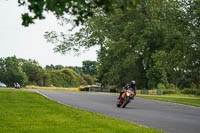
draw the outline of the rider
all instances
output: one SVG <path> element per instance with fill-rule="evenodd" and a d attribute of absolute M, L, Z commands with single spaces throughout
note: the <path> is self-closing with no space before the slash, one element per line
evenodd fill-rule
<path fill-rule="evenodd" d="M 120 98 L 124 92 L 128 90 L 129 89 L 133 91 L 136 96 L 136 81 L 134 80 L 132 80 L 130 84 L 125 85 L 121 91 L 119 96 L 118 99 L 120 99 Z"/>

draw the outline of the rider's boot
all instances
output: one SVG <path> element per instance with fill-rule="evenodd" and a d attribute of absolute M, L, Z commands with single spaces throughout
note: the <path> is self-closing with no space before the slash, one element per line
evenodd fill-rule
<path fill-rule="evenodd" d="M 120 92 L 120 94 L 118 98 L 119 99 L 120 99 L 123 93 L 124 92 Z"/>

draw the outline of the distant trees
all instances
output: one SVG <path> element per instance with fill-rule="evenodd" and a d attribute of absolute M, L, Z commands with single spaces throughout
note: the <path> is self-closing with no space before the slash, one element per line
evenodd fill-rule
<path fill-rule="evenodd" d="M 69 66 L 68 68 L 72 69 L 74 71 L 80 75 L 83 75 L 83 71 L 82 67 L 76 66 Z"/>
<path fill-rule="evenodd" d="M 44 81 L 45 75 L 46 77 L 45 72 L 41 66 L 39 66 L 39 65 L 36 61 L 28 60 L 21 60 L 23 61 L 22 66 L 21 66 L 23 70 L 26 74 L 27 75 L 29 80 L 28 79 L 28 84 L 36 85 L 45 86 L 43 85 L 48 85 L 48 83 L 45 83 L 49 81 L 45 80 Z"/>
<path fill-rule="evenodd" d="M 96 61 L 92 61 L 86 60 L 88 61 L 83 61 L 82 65 L 83 63 L 82 70 L 83 68 L 83 73 L 88 74 L 93 76 L 97 75 L 97 62 Z"/>
<path fill-rule="evenodd" d="M 55 66 L 51 64 L 50 66 L 47 65 L 44 70 L 37 62 L 38 61 L 32 60 L 19 59 L 14 56 L 13 57 L 1 58 L 0 59 L 0 81 L 4 83 L 8 86 L 13 86 L 13 84 L 18 82 L 21 86 L 28 85 L 29 85 L 50 86 L 52 86 L 50 85 L 61 87 L 76 87 L 82 85 L 92 84 L 94 83 L 94 79 L 93 77 L 89 75 L 85 76 L 83 72 L 81 74 L 74 71 L 73 68 L 77 69 L 78 68 L 82 71 L 82 67 L 72 67 L 71 68 L 65 67 L 61 65 L 55 65 Z"/>
<path fill-rule="evenodd" d="M 23 70 L 21 66 L 21 64 L 20 60 L 19 60 L 14 56 L 12 57 L 8 57 L 4 59 L 5 58 L 0 58 L 0 81 L 4 83 L 8 86 L 13 86 L 15 82 L 16 84 L 17 82 L 21 85 L 26 85 L 28 82 L 28 77 L 24 71 Z"/>
<path fill-rule="evenodd" d="M 98 62 L 94 61 L 87 60 L 82 62 L 82 67 L 74 66 L 67 66 L 65 67 L 61 65 L 55 65 L 55 66 L 51 64 L 52 65 L 46 65 L 45 70 L 49 71 L 49 72 L 55 76 L 55 73 L 60 73 L 60 75 L 62 75 L 61 73 L 65 71 L 62 70 L 67 70 L 66 73 L 68 70 L 69 74 L 71 75 L 73 74 L 70 74 L 72 72 L 73 73 L 75 72 L 76 74 L 74 75 L 78 75 L 77 74 L 81 76 L 81 79 L 79 76 L 79 81 L 81 81 L 81 83 L 85 84 L 90 84 L 90 85 L 95 83 L 97 75 L 97 63 Z M 56 70 L 61 70 L 59 71 L 55 71 Z M 85 81 L 83 81 L 82 80 L 83 77 L 83 80 L 85 80 Z M 60 82 L 62 81 L 60 78 Z M 72 69 L 74 71 L 71 71 Z M 84 82 L 86 81 L 87 82 L 87 83 Z M 71 69 L 66 69 L 69 68 Z M 52 71 L 53 69 L 54 71 Z M 79 84 L 78 82 L 77 84 Z M 59 66 L 61 67 L 58 67 Z"/>
<path fill-rule="evenodd" d="M 87 85 L 87 82 L 79 75 L 71 69 L 69 68 L 65 68 L 60 70 L 56 70 L 50 71 L 51 78 L 52 84 L 52 85 L 62 87 L 70 87 L 83 85 Z"/>
<path fill-rule="evenodd" d="M 48 70 L 59 70 L 64 68 L 64 66 L 60 65 L 55 65 L 55 67 L 52 63 L 51 65 L 46 65 L 45 69 Z"/>

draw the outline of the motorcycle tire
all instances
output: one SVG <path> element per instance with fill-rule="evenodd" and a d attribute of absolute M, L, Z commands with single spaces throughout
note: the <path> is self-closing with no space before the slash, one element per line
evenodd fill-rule
<path fill-rule="evenodd" d="M 123 108 L 127 107 L 125 106 L 131 101 L 125 101 L 122 107 Z"/>
<path fill-rule="evenodd" d="M 118 104 L 117 103 L 117 107 L 120 107 L 122 105 Z"/>
<path fill-rule="evenodd" d="M 122 105 L 120 101 L 118 101 L 116 105 L 118 106 L 116 107 L 120 107 Z"/>

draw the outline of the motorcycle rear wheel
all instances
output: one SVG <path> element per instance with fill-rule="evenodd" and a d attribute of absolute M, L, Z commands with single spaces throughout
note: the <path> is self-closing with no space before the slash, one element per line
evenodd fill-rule
<path fill-rule="evenodd" d="M 119 107 L 123 104 L 119 101 L 116 103 L 117 107 Z"/>

